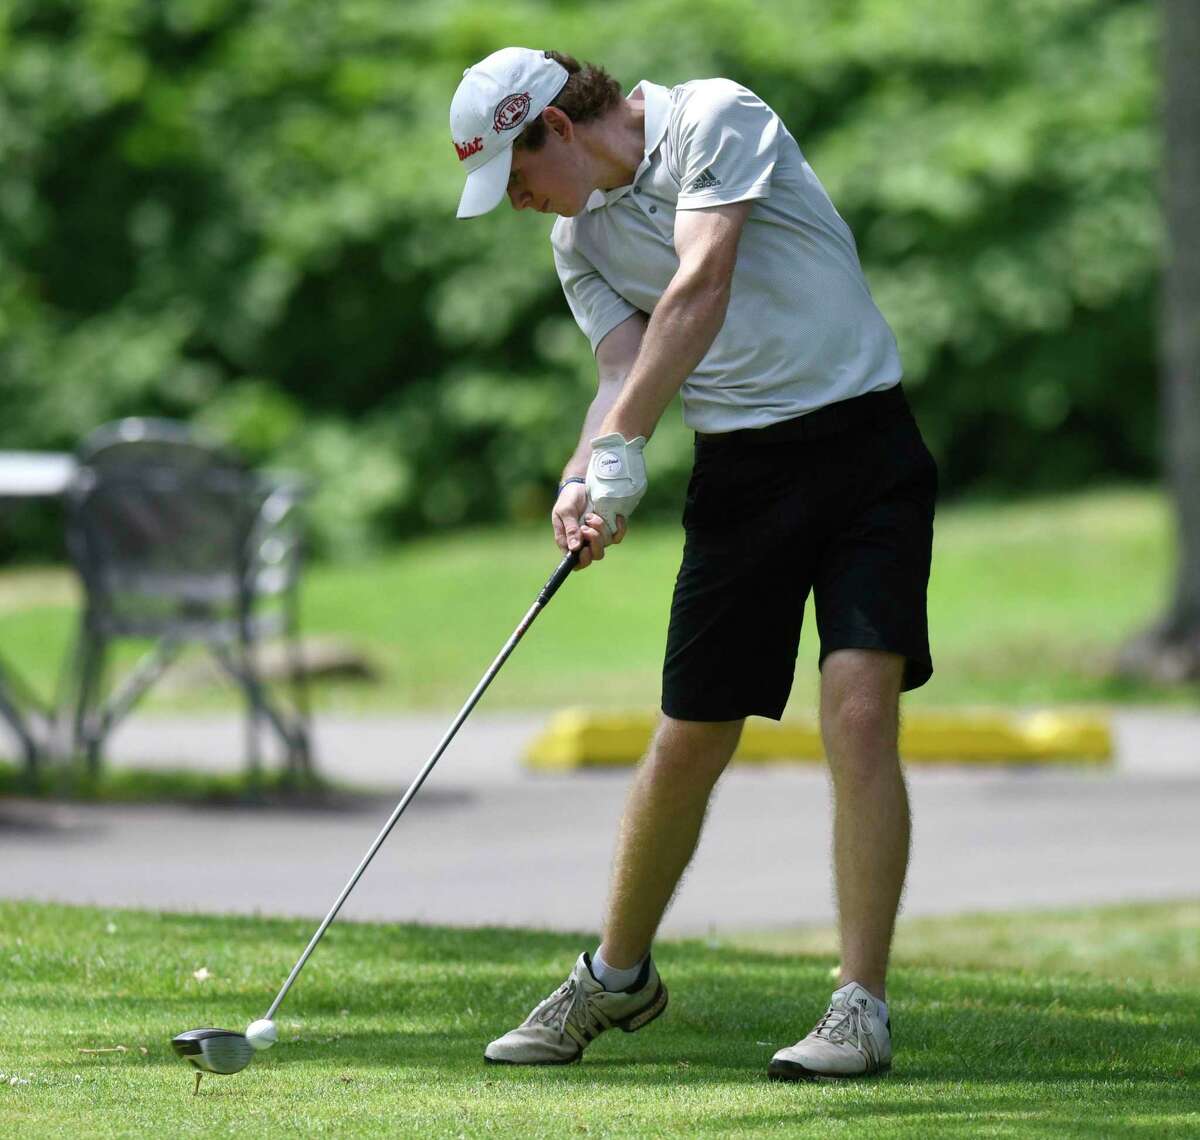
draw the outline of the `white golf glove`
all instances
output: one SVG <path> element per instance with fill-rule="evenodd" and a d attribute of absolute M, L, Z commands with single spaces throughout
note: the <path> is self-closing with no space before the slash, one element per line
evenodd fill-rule
<path fill-rule="evenodd" d="M 611 535 L 617 533 L 617 515 L 623 516 L 627 521 L 645 493 L 647 485 L 643 451 L 646 441 L 645 437 L 638 436 L 627 442 L 620 433 L 611 433 L 591 440 L 592 452 L 586 479 L 586 488 L 591 509 L 603 519 Z"/>

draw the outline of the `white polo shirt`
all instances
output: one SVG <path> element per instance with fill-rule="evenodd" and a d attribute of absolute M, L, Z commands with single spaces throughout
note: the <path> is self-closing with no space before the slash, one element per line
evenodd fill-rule
<path fill-rule="evenodd" d="M 669 89 L 643 80 L 638 86 L 645 99 L 645 155 L 630 186 L 594 193 L 581 215 L 556 221 L 551 236 L 556 266 L 571 312 L 595 350 L 607 333 L 638 310 L 650 314 L 679 267 L 672 236 L 676 211 L 754 200 L 740 240 L 727 316 L 711 348 L 681 388 L 685 425 L 705 434 L 760 427 L 898 383 L 902 372 L 894 335 L 870 296 L 851 233 L 780 118 L 751 91 L 729 80 L 717 78 L 688 82 Z"/>

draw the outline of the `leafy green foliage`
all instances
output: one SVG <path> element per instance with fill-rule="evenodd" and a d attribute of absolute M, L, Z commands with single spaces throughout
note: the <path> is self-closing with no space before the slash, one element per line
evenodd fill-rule
<path fill-rule="evenodd" d="M 69 447 L 100 421 L 130 413 L 204 417 L 260 458 L 307 464 L 325 483 L 315 516 L 328 549 L 355 550 L 375 536 L 490 519 L 542 517 L 575 442 L 595 378 L 589 350 L 569 319 L 551 264 L 546 221 L 501 211 L 464 224 L 453 217 L 461 176 L 448 139 L 447 105 L 464 67 L 505 43 L 547 44 L 605 64 L 629 89 L 643 76 L 666 84 L 721 73 L 749 85 L 780 112 L 854 230 L 875 296 L 898 333 L 913 400 L 951 493 L 1075 486 L 1098 474 L 1148 475 L 1156 465 L 1152 296 L 1159 251 L 1154 7 L 1146 0 L 911 0 L 760 0 L 605 0 L 604 4 L 451 0 L 431 6 L 371 0 L 243 5 L 227 0 L 12 0 L 0 23 L 0 447 Z M 691 449 L 677 412 L 669 410 L 651 448 L 652 486 L 642 512 L 677 514 Z"/>

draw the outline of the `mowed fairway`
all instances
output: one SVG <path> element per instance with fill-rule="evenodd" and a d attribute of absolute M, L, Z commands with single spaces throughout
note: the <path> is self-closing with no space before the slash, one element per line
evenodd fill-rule
<path fill-rule="evenodd" d="M 892 976 L 896 1062 L 891 1077 L 858 1084 L 784 1085 L 767 1082 L 763 1072 L 773 1050 L 809 1028 L 829 996 L 828 957 L 785 957 L 694 942 L 661 945 L 657 957 L 673 997 L 667 1015 L 638 1035 L 608 1034 L 593 1045 L 581 1066 L 529 1070 L 484 1066 L 481 1047 L 542 997 L 591 938 L 508 930 L 457 930 L 347 924 L 333 927 L 282 1011 L 280 1045 L 234 1077 L 205 1077 L 195 1097 L 190 1074 L 168 1049 L 172 1034 L 209 1023 L 239 1029 L 262 1012 L 312 930 L 308 922 L 162 915 L 0 903 L 0 1135 L 21 1137 L 176 1135 L 630 1136 L 871 1135 L 894 1137 L 1191 1137 L 1200 1133 L 1200 1017 L 1194 985 L 1149 981 L 1153 968 L 1128 977 L 904 964 Z M 1144 920 L 1137 936 L 1154 946 Z"/>

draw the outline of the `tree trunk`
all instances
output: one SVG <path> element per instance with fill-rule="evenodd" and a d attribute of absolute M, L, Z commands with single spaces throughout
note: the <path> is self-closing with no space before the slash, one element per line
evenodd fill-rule
<path fill-rule="evenodd" d="M 1174 595 L 1168 611 L 1160 621 L 1131 640 L 1120 652 L 1118 667 L 1123 675 L 1162 681 L 1200 680 L 1200 4 L 1195 0 L 1162 0 L 1163 119 L 1165 130 L 1164 197 L 1167 243 L 1160 312 L 1160 395 L 1166 480 L 1175 509 L 1179 557 Z"/>

